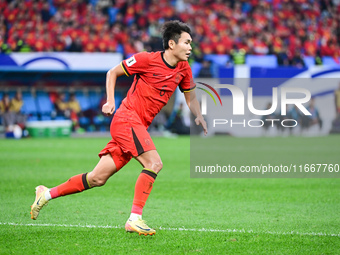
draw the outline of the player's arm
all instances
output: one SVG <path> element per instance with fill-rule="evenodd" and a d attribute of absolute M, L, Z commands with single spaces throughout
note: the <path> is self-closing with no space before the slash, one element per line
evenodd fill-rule
<path fill-rule="evenodd" d="M 103 114 L 107 115 L 108 116 L 112 115 L 115 110 L 115 103 L 114 94 L 116 82 L 118 77 L 123 75 L 125 73 L 121 65 L 119 64 L 113 68 L 108 71 L 106 77 L 106 88 L 107 102 L 103 105 L 102 110 Z"/>
<path fill-rule="evenodd" d="M 204 134 L 207 135 L 207 126 L 205 121 L 202 115 L 200 110 L 200 106 L 196 96 L 195 90 L 192 90 L 188 92 L 184 92 L 185 99 L 187 104 L 189 108 L 196 118 L 195 121 L 196 125 L 201 125 L 204 131 Z"/>

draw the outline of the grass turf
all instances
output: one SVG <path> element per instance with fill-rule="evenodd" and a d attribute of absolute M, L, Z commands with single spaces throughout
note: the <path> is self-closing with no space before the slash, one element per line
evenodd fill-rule
<path fill-rule="evenodd" d="M 98 160 L 97 153 L 105 146 L 108 138 L 0 140 L 0 160 L 1 186 L 0 199 L 2 207 L 0 214 L 0 254 L 178 254 L 339 254 L 340 248 L 340 179 L 190 179 L 189 156 L 190 141 L 188 137 L 181 137 L 177 139 L 155 138 L 154 141 L 164 163 L 164 168 L 155 183 L 154 188 L 144 210 L 144 219 L 157 230 L 156 236 L 148 237 L 125 233 L 124 224 L 129 215 L 133 196 L 135 181 L 142 168 L 136 161 L 132 161 L 102 187 L 54 200 L 42 211 L 37 221 L 30 220 L 29 208 L 34 199 L 34 187 L 40 184 L 52 187 L 64 182 L 71 176 L 92 170 Z M 258 161 L 258 156 L 255 152 L 260 140 L 262 145 L 284 144 L 274 151 L 266 151 L 268 157 L 289 151 L 294 156 L 294 148 L 297 162 L 301 157 L 301 143 L 307 148 L 317 145 L 321 148 L 331 148 L 334 154 L 331 159 L 327 150 L 319 150 L 312 158 L 319 157 L 320 161 L 338 160 L 340 136 L 310 138 L 287 137 L 282 144 L 282 138 L 228 138 L 228 146 L 235 149 L 229 151 L 227 156 L 233 159 L 246 155 Z M 223 231 L 207 231 L 207 229 Z"/>

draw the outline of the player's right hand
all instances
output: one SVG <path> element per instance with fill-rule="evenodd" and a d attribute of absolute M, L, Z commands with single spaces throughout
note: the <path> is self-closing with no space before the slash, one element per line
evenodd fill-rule
<path fill-rule="evenodd" d="M 207 125 L 206 122 L 202 116 L 200 116 L 196 118 L 195 121 L 196 125 L 201 125 L 203 129 L 204 133 L 204 135 L 207 135 L 208 131 L 207 129 Z"/>
<path fill-rule="evenodd" d="M 109 102 L 105 103 L 102 107 L 102 110 L 103 114 L 107 116 L 111 116 L 114 112 L 115 108 L 115 103 L 113 102 Z"/>

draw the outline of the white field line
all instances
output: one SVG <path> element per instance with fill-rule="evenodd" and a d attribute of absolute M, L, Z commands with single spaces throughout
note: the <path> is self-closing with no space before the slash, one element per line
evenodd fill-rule
<path fill-rule="evenodd" d="M 287 232 L 265 231 L 258 231 L 239 229 L 211 229 L 201 228 L 197 229 L 193 228 L 187 228 L 183 227 L 179 228 L 171 228 L 159 227 L 158 230 L 175 231 L 180 231 L 203 232 L 209 232 L 232 233 L 238 233 L 261 234 L 284 235 L 290 235 L 313 236 L 329 236 L 340 237 L 340 233 L 334 233 L 312 232 L 309 233 L 305 232 L 291 231 Z M 26 224 L 22 223 L 0 222 L 0 226 L 2 225 L 17 226 L 23 226 L 46 227 L 64 227 L 89 228 L 112 229 L 123 229 L 123 226 L 112 226 L 108 225 L 104 226 L 88 225 L 83 225 L 61 224 L 44 224 L 28 223 Z"/>

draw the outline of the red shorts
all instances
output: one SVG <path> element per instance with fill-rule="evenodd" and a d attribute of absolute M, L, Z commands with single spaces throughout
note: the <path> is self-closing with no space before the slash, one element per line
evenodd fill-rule
<path fill-rule="evenodd" d="M 134 118 L 133 114 L 129 113 L 124 114 L 120 114 L 120 116 L 114 116 L 111 123 L 110 130 L 111 135 L 112 139 L 106 146 L 99 154 L 99 158 L 109 153 L 110 153 L 113 159 L 118 170 L 120 169 L 130 161 L 132 157 L 136 157 L 147 151 L 154 150 L 156 149 L 154 144 L 145 126 L 139 122 Z"/>

